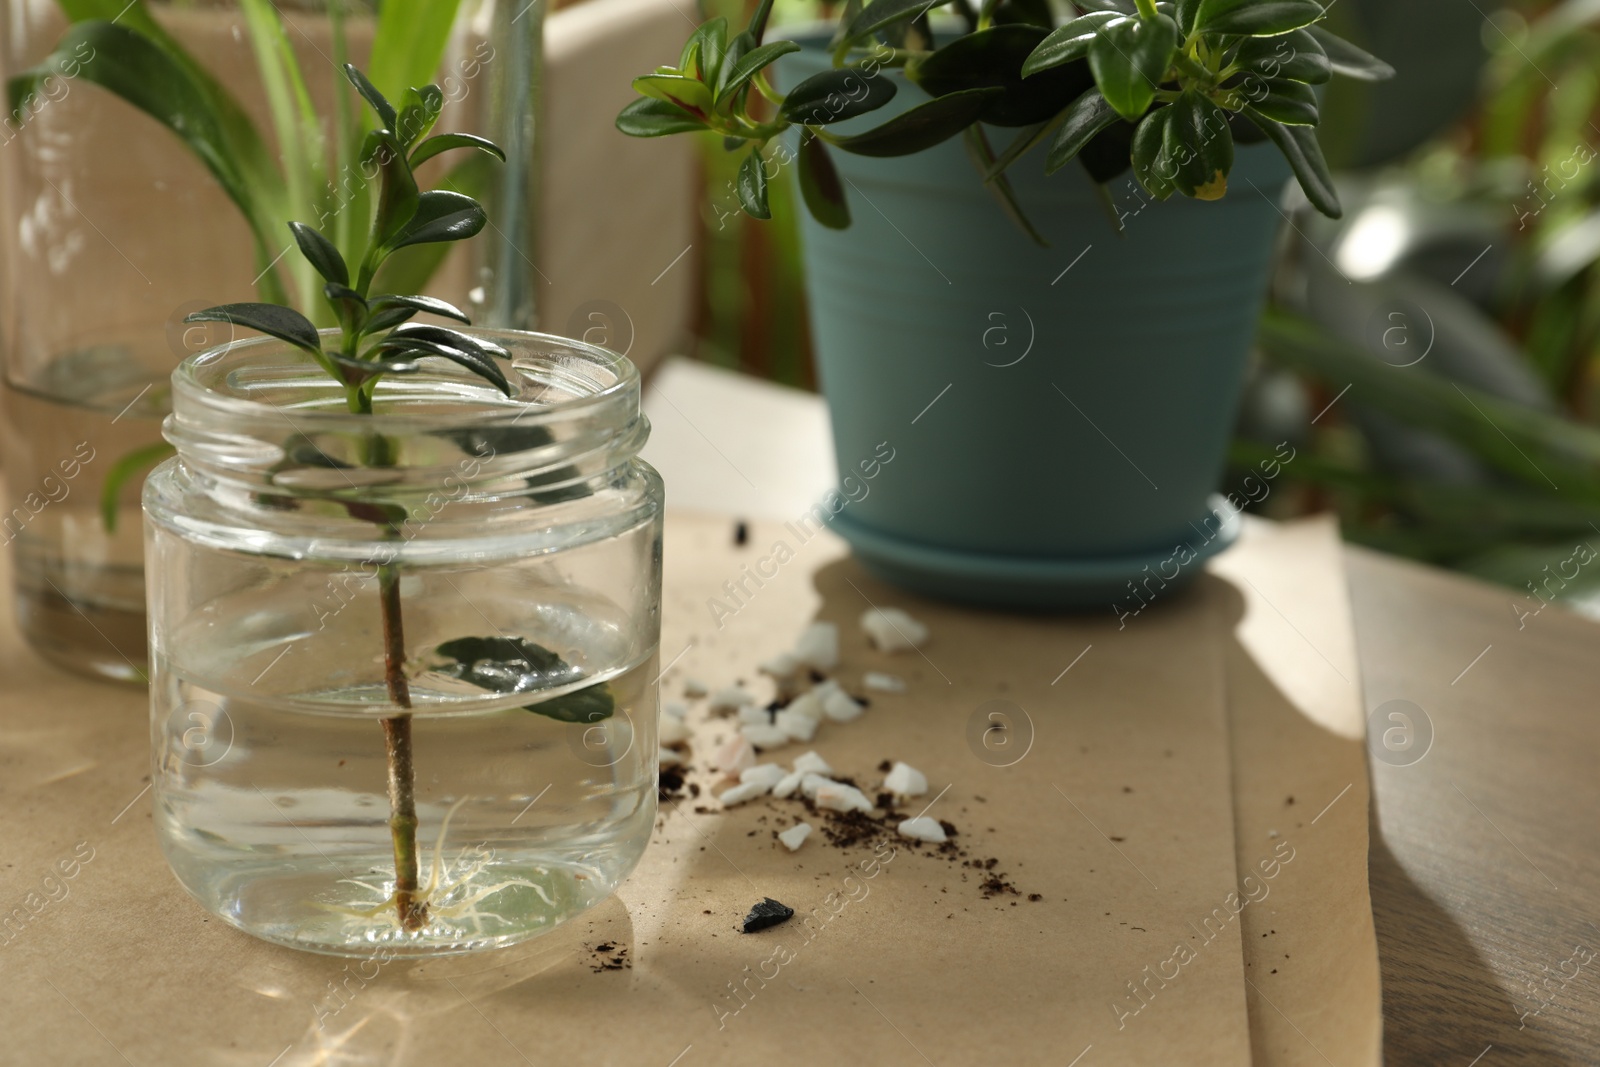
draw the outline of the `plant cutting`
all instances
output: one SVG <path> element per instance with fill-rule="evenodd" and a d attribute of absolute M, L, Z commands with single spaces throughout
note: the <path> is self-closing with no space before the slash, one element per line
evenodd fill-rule
<path fill-rule="evenodd" d="M 877 575 L 928 595 L 1006 607 L 1110 610 L 1126 623 L 1193 577 L 1238 531 L 1218 486 L 1280 222 L 1279 193 L 1292 174 L 1315 209 L 1337 216 L 1341 205 L 1316 138 L 1319 86 L 1337 74 L 1373 79 L 1392 74 L 1386 64 L 1323 28 L 1324 7 L 1312 0 L 1095 0 L 1074 5 L 1018 0 L 873 0 L 845 5 L 836 21 L 769 40 L 770 3 L 762 3 L 739 33 L 718 19 L 700 26 L 675 62 L 633 82 L 641 96 L 618 115 L 618 128 L 637 137 L 709 130 L 743 158 L 732 198 L 751 217 L 771 215 L 770 182 L 791 169 L 808 210 L 800 216 L 807 294 L 821 384 L 830 406 L 841 481 L 888 436 L 904 461 L 867 499 L 837 512 L 831 525 Z"/>
<path fill-rule="evenodd" d="M 384 262 L 400 248 L 465 240 L 478 234 L 488 220 L 472 198 L 444 190 L 419 190 L 413 169 L 438 154 L 457 149 L 479 150 L 504 162 L 504 152 L 485 138 L 459 133 L 427 137 L 443 106 L 443 92 L 436 86 L 410 90 L 397 110 L 354 65 L 346 64 L 345 73 L 382 124 L 366 136 L 358 160 L 379 173 L 377 201 L 357 270 L 353 274 L 337 246 L 319 231 L 301 222 L 288 223 L 300 253 L 324 281 L 323 295 L 341 325 L 338 348 L 325 352 L 315 324 L 294 309 L 270 303 L 240 303 L 219 306 L 187 316 L 190 322 L 222 321 L 264 333 L 305 351 L 343 387 L 350 412 L 372 415 L 374 390 L 385 375 L 419 373 L 424 356 L 455 362 L 510 396 L 510 385 L 495 359 L 510 355 L 501 346 L 454 329 L 407 323 L 423 311 L 471 325 L 465 313 L 443 301 L 421 295 L 371 295 L 373 281 Z M 392 561 L 378 564 L 385 687 L 397 714 L 383 717 L 395 869 L 393 901 L 401 927 L 412 932 L 427 925 L 427 900 L 418 881 L 417 830 L 410 710 L 412 703 L 405 673 L 406 651 L 398 569 Z M 385 538 L 398 539 L 407 516 L 403 510 L 350 501 L 344 505 L 352 517 L 380 523 Z M 366 439 L 365 467 L 390 466 L 389 442 L 376 433 Z"/>
<path fill-rule="evenodd" d="M 1006 173 L 1035 146 L 1048 143 L 1043 169 L 1051 175 L 1077 159 L 1101 185 L 1131 169 L 1147 192 L 1160 201 L 1174 194 L 1210 201 L 1226 194 L 1236 138 L 1249 143 L 1269 138 L 1289 161 L 1309 201 L 1334 218 L 1342 211 L 1315 132 L 1319 115 L 1315 89 L 1336 73 L 1369 80 L 1392 76 L 1389 66 L 1319 26 L 1325 11 L 1315 0 L 1136 0 L 1099 0 L 1059 25 L 1049 3 L 955 0 L 962 32 L 935 34 L 928 14 L 953 0 L 874 0 L 847 4 L 829 46 L 833 66 L 779 93 L 769 73 L 774 63 L 801 48 L 795 41 L 764 42 L 772 2 L 765 0 L 742 32 L 730 38 L 725 19 L 707 21 L 689 40 L 677 62 L 633 82 L 643 98 L 626 107 L 616 121 L 622 132 L 643 137 L 707 130 L 723 135 L 728 151 L 748 151 L 736 188 L 741 208 L 754 218 L 769 218 L 767 175 L 770 142 L 799 126 L 799 186 L 816 221 L 837 229 L 849 224 L 850 207 L 829 151 L 876 157 L 908 156 L 962 134 L 986 181 L 1034 238 Z M 898 86 L 881 72 L 896 69 L 931 98 L 870 129 L 841 134 L 829 127 L 877 111 L 895 98 Z M 1018 130 L 998 153 L 985 127 Z"/>
<path fill-rule="evenodd" d="M 654 806 L 654 699 L 643 679 L 655 654 L 660 561 L 630 547 L 659 538 L 660 481 L 634 458 L 641 439 L 636 372 L 617 356 L 539 335 L 417 324 L 420 313 L 470 325 L 463 311 L 434 297 L 376 292 L 385 262 L 403 248 L 468 240 L 488 224 L 483 207 L 461 192 L 419 188 L 414 168 L 442 153 L 464 150 L 504 159 L 496 144 L 471 134 L 430 134 L 444 101 L 437 86 L 409 90 L 396 106 L 351 64 L 344 71 L 378 120 L 356 158 L 375 177 L 367 229 L 351 259 L 312 225 L 288 224 L 339 326 L 322 332 L 298 310 L 272 303 L 221 304 L 188 317 L 257 330 L 277 345 L 233 344 L 187 361 L 174 376 L 175 410 L 167 433 L 179 452 L 147 484 L 157 800 L 163 844 L 181 881 L 206 904 L 246 931 L 299 947 L 337 953 L 379 940 L 409 951 L 453 951 L 520 940 L 600 900 L 642 852 Z M 382 728 L 390 864 L 374 858 L 364 783 L 333 773 L 329 786 L 306 787 L 305 769 L 273 764 L 265 746 L 296 743 L 306 764 L 328 765 L 324 741 L 353 763 L 374 718 Z M 258 828 L 217 798 L 247 783 L 311 849 L 305 857 L 292 836 L 274 842 L 291 859 L 262 863 Z M 587 556 L 619 553 L 606 575 L 626 583 L 618 597 L 544 568 L 551 553 L 575 574 Z M 207 729 L 228 723 L 228 748 L 197 755 L 177 726 L 198 704 Z M 418 834 L 425 820 L 418 718 L 434 732 L 431 860 Z M 267 790 L 322 810 L 309 832 Z M 407 583 L 426 588 L 420 630 L 404 599 Z M 572 736 L 564 759 L 531 719 Z M 253 678 L 234 661 L 263 658 L 263 642 L 276 651 Z M 560 785 L 557 795 L 518 831 L 534 802 Z M 361 561 L 324 575 L 320 557 Z M 447 860 L 452 833 L 466 834 L 457 859 Z M 241 578 L 251 592 L 240 602 L 227 590 Z"/>

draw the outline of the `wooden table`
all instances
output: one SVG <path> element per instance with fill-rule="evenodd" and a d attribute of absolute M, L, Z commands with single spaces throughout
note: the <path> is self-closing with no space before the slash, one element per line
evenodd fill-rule
<path fill-rule="evenodd" d="M 455 1063 L 641 1063 L 806 1062 L 805 1047 L 879 1063 L 1073 1063 L 1141 1062 L 1110 1040 L 1087 1049 L 1034 978 L 1094 954 L 1073 955 L 1072 900 L 1018 915 L 1039 923 L 1043 961 L 1019 954 L 1012 964 L 950 955 L 937 931 L 919 952 L 887 934 L 931 884 L 899 874 L 875 883 L 872 922 L 850 910 L 851 937 L 819 940 L 783 995 L 760 1002 L 767 1021 L 738 1031 L 744 1046 L 723 1043 L 703 993 L 740 974 L 721 945 L 751 889 L 723 867 L 753 863 L 762 843 L 688 811 L 664 820 L 652 861 L 611 901 L 568 929 L 503 954 L 428 964 L 365 986 L 336 1027 L 318 1027 L 312 1007 L 344 963 L 285 952 L 211 925 L 161 871 L 149 834 L 142 694 L 75 682 L 32 659 L 7 633 L 0 654 L 9 681 L 1 690 L 0 776 L 14 830 L 3 879 L 11 903 L 40 908 L 0 952 L 9 993 L 0 1003 L 0 1063 L 164 1064 Z M 1369 742 L 1373 799 L 1370 881 L 1383 985 L 1384 1047 L 1390 1065 L 1592 1064 L 1600 1061 L 1595 970 L 1587 952 L 1600 948 L 1600 787 L 1592 770 L 1600 727 L 1583 705 L 1597 629 L 1554 608 L 1519 616 L 1506 591 L 1363 552 L 1346 552 L 1366 710 L 1378 712 L 1378 742 Z M 659 431 L 651 453 L 684 509 L 784 518 L 799 513 L 829 475 L 825 429 L 816 400 L 670 366 L 649 400 Z M 1275 998 L 1260 938 L 1297 935 L 1247 909 L 1243 924 L 1252 1052 L 1255 1063 L 1333 1064 L 1312 1041 L 1340 1020 Z M 1339 801 L 1343 772 L 1301 797 L 1316 806 L 1283 811 L 1283 821 L 1237 825 L 1241 842 L 1286 835 L 1314 847 L 1316 818 L 1358 815 L 1366 787 Z M 950 1032 L 944 996 L 952 987 L 982 1009 L 963 1040 L 911 1041 L 931 1031 Z M 640 967 L 625 974 L 590 975 L 598 941 L 637 945 Z M 1107 693 L 1140 681 L 1121 666 L 1084 662 L 1068 680 Z M 1272 789 L 1280 760 L 1243 761 L 1235 722 L 1234 788 Z M 1091 804 L 1071 844 L 1108 858 L 1119 828 L 1100 830 Z M 1342 621 L 1322 633 L 1319 619 L 1283 623 L 1326 650 L 1353 682 L 1352 656 L 1326 643 Z M 678 525 L 677 559 L 695 536 L 727 545 L 731 521 Z M 841 560 L 826 568 L 839 591 L 824 604 L 845 622 L 845 578 L 876 588 Z M 1217 984 L 1192 980 L 1162 995 L 1167 1020 Z M 1110 988 L 1158 955 L 1142 947 L 1092 988 Z M 776 627 L 800 622 L 775 593 L 754 603 Z M 833 875 L 828 854 L 799 854 L 806 880 Z M 1131 903 L 1144 891 L 1144 875 L 1112 863 Z M 859 726 L 887 750 L 889 718 L 876 711 Z M 1274 584 L 1254 578 L 1273 600 L 1296 579 L 1280 558 Z M 822 1034 L 795 1013 L 804 1002 L 838 1022 Z M 1158 1062 L 1215 1062 L 1215 1041 L 1194 1033 L 1191 1047 L 1213 1052 Z M 1360 755 L 1359 742 L 1328 736 L 1329 752 Z M 1048 623 L 1066 651 L 1078 622 Z M 1308 678 L 1327 659 L 1302 648 Z M 1320 873 L 1310 846 L 1295 872 Z M 981 909 L 963 901 L 961 923 L 976 922 Z M 995 810 L 1002 843 L 1016 826 Z M 905 673 L 932 685 L 932 664 Z M 1076 746 L 1049 755 L 1072 767 Z M 1164 1024 L 1139 1021 L 1141 1041 Z"/>
<path fill-rule="evenodd" d="M 1346 551 L 1367 702 L 1388 729 L 1407 729 L 1389 714 L 1410 715 L 1418 732 L 1431 731 L 1433 744 L 1415 763 L 1419 745 L 1404 753 L 1387 752 L 1380 738 L 1371 741 L 1374 800 L 1370 879 L 1384 985 L 1385 1048 L 1391 1064 L 1586 1064 L 1600 1063 L 1600 957 L 1600 904 L 1600 718 L 1595 715 L 1600 627 L 1552 606 L 1525 620 L 1518 613 L 1538 607 L 1506 590 L 1358 549 Z"/>
<path fill-rule="evenodd" d="M 1600 720 L 1600 626 L 1553 606 L 1534 614 L 1538 599 L 1353 547 L 1346 552 L 1366 708 L 1381 725 L 1369 743 L 1373 798 L 1370 879 L 1383 979 L 1384 1046 L 1388 1064 L 1402 1065 L 1600 1064 L 1600 960 L 1582 962 L 1590 949 L 1600 958 Z M 832 460 L 821 404 L 688 365 L 668 364 L 649 402 L 663 448 L 652 458 L 681 484 L 690 506 L 741 513 L 794 514 L 825 487 Z M 792 462 L 745 478 L 730 470 L 722 455 L 759 453 L 736 445 L 763 426 Z M 737 396 L 737 416 L 719 416 Z M 800 470 L 784 486 L 781 470 Z"/>

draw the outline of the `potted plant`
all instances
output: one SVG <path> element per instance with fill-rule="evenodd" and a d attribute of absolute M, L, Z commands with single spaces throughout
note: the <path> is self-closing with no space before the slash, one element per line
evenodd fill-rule
<path fill-rule="evenodd" d="M 1318 26 L 1324 8 L 1311 0 L 1094 0 L 1058 20 L 1055 6 L 1030 0 L 883 0 L 846 4 L 834 31 L 767 41 L 770 2 L 763 1 L 742 33 L 715 19 L 698 29 L 676 62 L 634 82 L 641 95 L 616 121 L 635 137 L 711 130 L 744 156 L 734 194 L 746 214 L 768 216 L 768 186 L 781 170 L 793 170 L 809 212 L 803 223 L 808 290 L 822 386 L 830 404 L 841 479 L 888 439 L 906 462 L 858 503 L 834 493 L 821 507 L 871 570 L 930 595 L 1001 605 L 1054 608 L 1108 605 L 1124 617 L 1197 571 L 1196 563 L 1228 544 L 1235 525 L 1215 494 L 1280 220 L 1279 191 L 1291 170 L 1316 209 L 1336 216 L 1339 202 L 1316 138 L 1318 86 L 1336 73 L 1375 79 L 1392 73 L 1384 64 Z"/>
<path fill-rule="evenodd" d="M 508 944 L 542 932 L 603 899 L 639 859 L 651 833 L 656 801 L 655 687 L 660 598 L 662 483 L 636 456 L 646 435 L 636 370 L 625 359 L 587 345 L 537 334 L 415 323 L 420 314 L 466 323 L 466 314 L 438 298 L 384 292 L 377 284 L 393 254 L 473 238 L 489 221 L 477 201 L 454 190 L 420 189 L 413 170 L 441 153 L 464 150 L 504 159 L 494 143 L 463 133 L 429 134 L 444 104 L 438 86 L 408 90 L 397 107 L 351 65 L 348 76 L 378 118 L 356 156 L 372 176 L 371 211 L 349 253 L 308 223 L 289 224 L 299 254 L 315 273 L 336 327 L 322 330 L 298 310 L 273 303 L 232 303 L 188 316 L 266 334 L 187 358 L 172 375 L 173 411 L 164 430 L 177 452 L 145 481 L 155 822 L 160 843 L 178 880 L 211 911 L 244 931 L 281 944 L 332 954 L 438 954 Z"/>
<path fill-rule="evenodd" d="M 184 323 L 188 310 L 250 297 L 290 304 L 323 327 L 334 323 L 311 267 L 289 252 L 288 219 L 314 220 L 347 255 L 362 236 L 366 189 L 357 154 L 367 129 L 330 57 L 360 60 L 388 96 L 437 78 L 445 95 L 444 127 L 465 126 L 457 116 L 491 98 L 502 104 L 494 129 L 510 133 L 527 109 L 519 106 L 538 67 L 510 60 L 543 15 L 539 4 L 510 32 L 476 40 L 465 31 L 475 0 L 416 0 L 384 5 L 246 0 L 194 5 L 157 0 L 61 0 L 57 3 L 8 3 L 0 43 L 10 111 L 4 137 L 6 299 L 4 450 L 13 502 L 2 539 L 17 544 L 16 603 L 23 633 L 40 652 L 69 669 L 143 683 L 145 619 L 137 504 L 143 475 L 171 452 L 159 438 L 172 363 L 229 338 L 227 325 Z M 492 202 L 504 232 L 515 234 L 525 212 L 507 203 L 526 182 L 526 151 L 495 176 L 478 160 L 461 161 L 442 181 Z M 405 250 L 389 264 L 391 290 L 416 292 L 441 264 L 436 246 Z M 503 294 L 493 281 L 483 310 L 499 325 Z M 514 13 L 499 4 L 494 16 L 507 24 Z"/>

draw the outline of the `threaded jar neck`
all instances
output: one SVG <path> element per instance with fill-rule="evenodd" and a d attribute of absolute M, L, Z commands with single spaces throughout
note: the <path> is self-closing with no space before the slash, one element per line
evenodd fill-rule
<path fill-rule="evenodd" d="M 350 413 L 344 389 L 302 351 L 270 337 L 237 340 L 186 359 L 173 373 L 173 408 L 164 425 L 164 436 L 178 451 L 180 465 L 197 476 L 234 488 L 390 500 L 427 492 L 449 479 L 469 493 L 492 495 L 506 485 L 547 487 L 601 477 L 636 457 L 649 432 L 640 407 L 640 378 L 633 363 L 604 349 L 559 337 L 515 331 L 468 329 L 510 351 L 511 363 L 500 362 L 513 390 L 509 397 L 480 377 L 443 359 L 431 359 L 421 373 L 390 376 L 378 382 L 371 415 Z M 323 331 L 325 348 L 337 347 L 338 331 Z"/>

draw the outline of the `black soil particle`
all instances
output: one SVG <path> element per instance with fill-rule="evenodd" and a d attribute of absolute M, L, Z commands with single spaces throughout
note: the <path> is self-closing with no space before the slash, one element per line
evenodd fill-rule
<path fill-rule="evenodd" d="M 683 794 L 685 779 L 683 772 L 677 768 L 662 768 L 658 776 L 658 795 L 660 800 L 669 801 L 681 798 Z"/>
<path fill-rule="evenodd" d="M 738 520 L 734 527 L 733 539 L 736 546 L 743 546 L 747 544 L 749 539 L 749 528 L 747 522 L 743 520 Z"/>
<path fill-rule="evenodd" d="M 981 894 L 987 899 L 991 899 L 997 896 L 1007 894 L 1014 896 L 1019 895 L 1019 891 L 1009 881 L 1005 880 L 1002 872 L 1001 874 L 990 874 L 980 885 Z"/>
<path fill-rule="evenodd" d="M 771 927 L 788 920 L 795 914 L 793 909 L 771 898 L 767 897 L 753 906 L 743 921 L 742 933 L 752 933 Z"/>
<path fill-rule="evenodd" d="M 593 947 L 593 958 L 591 962 L 591 970 L 595 973 L 630 969 L 632 965 L 628 955 L 628 948 L 609 942 L 603 942 Z"/>

